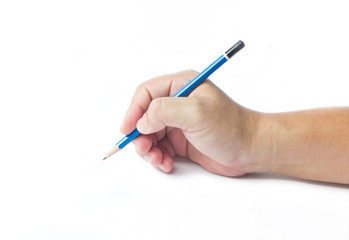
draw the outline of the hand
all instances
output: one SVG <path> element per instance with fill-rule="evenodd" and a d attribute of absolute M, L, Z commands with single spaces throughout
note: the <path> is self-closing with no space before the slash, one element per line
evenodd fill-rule
<path fill-rule="evenodd" d="M 120 130 L 124 134 L 128 134 L 136 128 L 143 134 L 133 141 L 139 154 L 151 163 L 154 167 L 158 167 L 165 172 L 171 171 L 173 167 L 173 157 L 178 156 L 188 158 L 197 163 L 210 172 L 227 176 L 239 176 L 262 168 L 262 164 L 253 155 L 253 146 L 254 130 L 257 126 L 258 114 L 237 104 L 210 81 L 206 80 L 187 97 L 175 98 L 171 97 L 199 73 L 189 70 L 155 78 L 143 83 L 137 88 Z"/>

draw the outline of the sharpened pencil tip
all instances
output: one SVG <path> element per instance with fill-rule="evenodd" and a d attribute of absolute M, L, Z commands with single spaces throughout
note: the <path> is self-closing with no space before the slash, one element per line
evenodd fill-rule
<path fill-rule="evenodd" d="M 118 146 L 114 146 L 110 151 L 105 157 L 103 160 L 107 159 L 108 158 L 112 155 L 120 150 L 121 150 Z"/>

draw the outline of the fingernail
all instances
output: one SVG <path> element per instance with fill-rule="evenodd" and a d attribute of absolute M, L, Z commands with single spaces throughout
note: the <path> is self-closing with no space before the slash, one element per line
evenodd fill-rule
<path fill-rule="evenodd" d="M 163 164 L 160 164 L 158 167 L 163 171 L 165 172 L 165 170 Z"/>
<path fill-rule="evenodd" d="M 142 156 L 144 157 L 143 158 L 149 163 L 151 163 L 151 155 L 147 154 L 146 154 Z"/>
<path fill-rule="evenodd" d="M 148 125 L 147 120 L 144 114 L 143 117 L 140 119 L 139 120 L 137 124 L 137 129 L 141 132 L 146 132 L 147 128 L 148 130 Z"/>

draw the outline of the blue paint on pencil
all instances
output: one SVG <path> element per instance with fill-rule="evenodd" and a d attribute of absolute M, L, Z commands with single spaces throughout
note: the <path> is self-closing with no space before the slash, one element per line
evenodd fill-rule
<path fill-rule="evenodd" d="M 200 73 L 173 96 L 174 97 L 184 97 L 186 96 L 198 86 L 214 72 L 220 67 L 245 46 L 243 42 L 242 41 L 238 41 L 235 45 L 228 50 L 216 60 L 213 63 Z M 136 128 L 134 131 L 127 135 L 123 137 L 120 141 L 116 143 L 116 146 L 120 149 L 124 148 L 126 145 L 132 141 L 141 134 Z"/>

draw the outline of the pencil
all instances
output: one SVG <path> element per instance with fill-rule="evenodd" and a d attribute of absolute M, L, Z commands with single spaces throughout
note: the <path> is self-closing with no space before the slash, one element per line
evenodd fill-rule
<path fill-rule="evenodd" d="M 198 86 L 214 72 L 245 46 L 245 44 L 240 40 L 229 49 L 210 65 L 204 70 L 200 73 L 173 96 L 174 97 L 185 97 Z M 141 134 L 136 128 L 134 131 L 129 134 L 125 136 L 119 141 L 115 145 L 110 151 L 103 159 L 104 160 L 122 149 L 129 143 Z"/>

